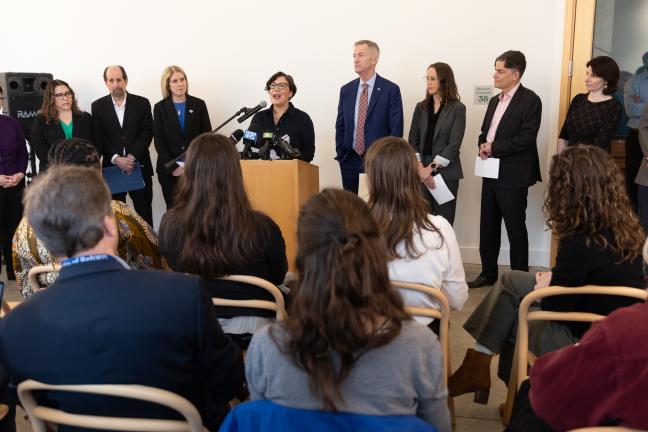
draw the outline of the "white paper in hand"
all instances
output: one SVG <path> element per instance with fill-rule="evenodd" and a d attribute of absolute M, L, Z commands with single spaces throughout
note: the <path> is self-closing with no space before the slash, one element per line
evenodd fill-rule
<path fill-rule="evenodd" d="M 475 162 L 475 168 L 474 172 L 475 176 L 497 179 L 499 175 L 499 165 L 500 161 L 499 158 L 488 158 L 484 160 L 477 156 Z"/>
<path fill-rule="evenodd" d="M 441 205 L 455 199 L 455 197 L 450 191 L 441 174 L 436 174 L 433 178 L 435 182 L 435 189 L 428 189 L 435 200 L 439 205 Z"/>

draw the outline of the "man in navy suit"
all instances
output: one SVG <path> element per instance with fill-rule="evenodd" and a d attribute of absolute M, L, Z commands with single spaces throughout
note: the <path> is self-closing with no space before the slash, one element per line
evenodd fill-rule
<path fill-rule="evenodd" d="M 385 136 L 403 136 L 403 114 L 401 94 L 398 85 L 376 74 L 375 70 L 380 54 L 379 46 L 371 40 L 362 40 L 355 43 L 353 56 L 355 71 L 360 77 L 342 86 L 340 93 L 338 111 L 336 122 L 336 159 L 340 165 L 343 188 L 357 194 L 358 188 L 359 174 L 364 171 L 364 156 L 369 146 L 376 140 Z"/>
<path fill-rule="evenodd" d="M 132 270 L 115 253 L 118 241 L 116 221 L 112 213 L 110 193 L 97 169 L 74 166 L 53 166 L 26 191 L 25 214 L 38 237 L 54 255 L 63 259 L 58 280 L 47 289 L 36 293 L 17 307 L 0 322 L 0 377 L 5 367 L 14 384 L 28 378 L 51 384 L 140 384 L 166 389 L 184 397 L 195 405 L 209 430 L 217 430 L 228 410 L 228 402 L 240 390 L 245 378 L 241 351 L 221 329 L 200 278 L 182 274 L 150 270 Z M 68 412 L 116 416 L 136 416 L 166 419 L 175 415 L 166 409 L 130 400 L 75 395 L 67 393 L 49 393 L 41 403 L 55 405 Z"/>

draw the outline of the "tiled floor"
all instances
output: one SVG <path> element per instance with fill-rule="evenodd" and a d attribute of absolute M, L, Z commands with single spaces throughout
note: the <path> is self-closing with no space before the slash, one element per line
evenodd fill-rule
<path fill-rule="evenodd" d="M 492 386 L 488 405 L 475 404 L 472 400 L 473 394 L 468 394 L 455 398 L 456 422 L 455 432 L 479 432 L 502 431 L 503 427 L 499 418 L 498 407 L 506 398 L 506 388 L 503 382 L 496 378 L 497 361 L 493 361 L 492 366 Z M 453 312 L 451 319 L 450 337 L 451 345 L 451 361 L 453 371 L 461 364 L 466 350 L 474 345 L 474 340 L 462 327 L 463 323 L 487 293 L 490 287 L 484 287 L 477 289 L 471 289 L 469 298 L 463 310 L 458 312 Z M 10 301 L 18 300 L 21 298 L 14 281 L 9 281 L 5 293 L 5 300 Z M 471 280 L 479 274 L 482 266 L 473 264 L 465 264 L 466 279 Z M 18 416 L 18 432 L 26 432 L 30 430 L 28 423 L 23 420 L 22 410 Z M 0 279 L 6 281 L 6 275 L 3 270 Z M 506 271 L 508 267 L 501 267 L 500 274 Z"/>

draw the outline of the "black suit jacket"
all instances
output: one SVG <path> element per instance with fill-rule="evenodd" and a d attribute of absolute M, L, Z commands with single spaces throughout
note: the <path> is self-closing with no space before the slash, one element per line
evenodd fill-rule
<path fill-rule="evenodd" d="M 57 142 L 65 139 L 65 134 L 59 122 L 55 121 L 47 122 L 44 116 L 39 114 L 32 125 L 31 139 L 30 144 L 32 148 L 39 160 L 39 172 L 45 171 L 48 166 L 48 155 L 52 146 Z M 92 122 L 92 117 L 88 112 L 73 112 L 73 137 L 86 139 L 94 143 L 101 155 L 101 150 L 94 141 Z"/>
<path fill-rule="evenodd" d="M 197 407 L 206 426 L 215 431 L 227 410 L 227 403 L 240 388 L 245 379 L 241 351 L 222 331 L 214 314 L 214 308 L 199 278 L 181 274 L 150 270 L 127 270 L 115 259 L 107 261 L 88 262 L 63 268 L 57 281 L 50 287 L 33 295 L 0 321 L 0 353 L 15 383 L 28 378 L 52 384 L 139 384 L 163 388 L 185 397 Z M 146 417 L 171 417 L 167 409 L 157 409 L 137 402 L 68 394 L 48 394 L 49 403 L 57 405 L 65 411 L 103 415 L 136 415 Z"/>
<path fill-rule="evenodd" d="M 118 118 L 113 106 L 113 102 L 110 94 L 92 102 L 93 127 L 96 142 L 103 153 L 103 163 L 105 167 L 113 166 L 110 159 L 115 155 L 124 156 L 124 149 L 127 154 L 132 154 L 142 166 L 143 175 L 153 176 L 153 172 L 149 150 L 152 137 L 152 129 L 153 125 L 150 102 L 145 98 L 134 94 L 128 93 L 127 95 L 123 126 L 120 126 Z"/>
<path fill-rule="evenodd" d="M 499 176 L 496 181 L 499 186 L 506 188 L 519 188 L 531 186 L 537 182 L 541 181 L 541 177 L 537 145 L 537 136 L 540 125 L 542 106 L 540 98 L 532 91 L 520 85 L 511 100 L 498 126 L 492 146 L 492 156 L 500 159 Z M 478 145 L 485 142 L 491 122 L 499 100 L 499 94 L 490 100 L 482 126 L 479 138 Z"/>
<path fill-rule="evenodd" d="M 174 159 L 187 150 L 192 140 L 200 134 L 211 131 L 211 124 L 205 101 L 187 94 L 185 113 L 185 120 L 184 131 L 181 130 L 179 121 L 171 97 L 165 98 L 154 105 L 154 124 L 153 128 L 154 142 L 158 155 L 156 167 L 156 172 L 167 172 L 163 165 Z"/>

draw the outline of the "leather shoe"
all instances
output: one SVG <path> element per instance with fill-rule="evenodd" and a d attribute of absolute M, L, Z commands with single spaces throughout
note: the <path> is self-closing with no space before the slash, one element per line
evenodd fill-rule
<path fill-rule="evenodd" d="M 467 283 L 468 287 L 471 288 L 478 288 L 484 286 L 492 285 L 496 283 L 497 279 L 497 277 L 493 278 L 490 278 L 482 274 L 478 276 L 473 280 Z"/>

